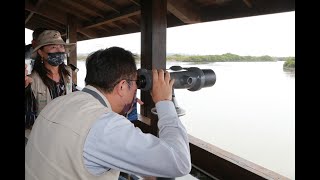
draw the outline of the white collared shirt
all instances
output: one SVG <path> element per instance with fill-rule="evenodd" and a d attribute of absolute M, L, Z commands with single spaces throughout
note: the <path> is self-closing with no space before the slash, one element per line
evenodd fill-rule
<path fill-rule="evenodd" d="M 95 175 L 101 174 L 109 170 L 110 168 L 131 174 L 143 176 L 168 177 L 177 177 L 185 175 L 189 173 L 191 169 L 191 161 L 188 136 L 185 128 L 178 117 L 172 101 L 159 101 L 156 105 L 158 116 L 159 138 L 151 134 L 145 134 L 140 129 L 135 127 L 128 119 L 114 112 L 109 112 L 102 115 L 93 125 L 89 132 L 85 142 L 83 155 L 84 159 L 84 163 L 89 172 Z"/>

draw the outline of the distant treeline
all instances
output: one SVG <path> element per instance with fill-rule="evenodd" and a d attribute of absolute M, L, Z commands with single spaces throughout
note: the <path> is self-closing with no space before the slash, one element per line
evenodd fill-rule
<path fill-rule="evenodd" d="M 286 61 L 284 60 L 288 57 L 272 57 L 267 55 L 263 56 L 240 56 L 235 54 L 229 53 L 225 53 L 227 54 L 217 55 L 184 55 L 176 54 L 168 56 L 167 55 L 167 60 L 169 61 L 173 61 L 192 62 L 246 62 L 265 61 Z"/>
<path fill-rule="evenodd" d="M 285 58 L 285 63 L 283 64 L 283 68 L 291 69 L 295 69 L 295 57 L 289 57 Z"/>
<path fill-rule="evenodd" d="M 272 57 L 267 55 L 263 56 L 240 56 L 235 54 L 229 53 L 225 53 L 227 54 L 217 55 L 183 55 L 179 54 L 167 55 L 167 61 L 171 61 L 192 62 L 220 62 L 247 62 L 266 61 L 284 61 L 289 60 L 289 59 L 294 61 L 294 57 Z M 78 55 L 78 60 L 85 60 L 87 56 L 87 55 Z M 140 62 L 140 55 L 136 53 L 136 60 Z"/>

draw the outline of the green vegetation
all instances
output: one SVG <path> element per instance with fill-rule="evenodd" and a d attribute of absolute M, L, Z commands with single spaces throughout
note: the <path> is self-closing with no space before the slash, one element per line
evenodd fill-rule
<path fill-rule="evenodd" d="M 241 61 L 244 62 L 263 61 L 276 61 L 277 59 L 273 57 L 269 56 L 240 56 L 235 54 L 229 53 L 225 53 L 227 54 L 217 55 L 184 55 L 176 54 L 168 56 L 167 55 L 167 60 L 169 61 L 173 61 L 192 62 L 237 62 Z"/>
<path fill-rule="evenodd" d="M 291 70 L 295 69 L 295 57 L 287 57 L 286 59 L 285 57 L 285 62 L 283 66 L 284 69 L 290 69 L 288 70 L 293 69 Z"/>
<path fill-rule="evenodd" d="M 267 55 L 263 56 L 240 56 L 235 54 L 229 53 L 225 53 L 227 54 L 217 55 L 185 55 L 179 54 L 167 55 L 167 61 L 176 61 L 185 62 L 202 63 L 223 62 L 257 62 L 276 61 L 286 61 L 289 59 L 293 59 L 293 62 L 294 61 L 294 57 L 272 57 Z M 85 60 L 88 55 L 86 55 L 80 54 L 82 55 L 78 55 L 78 60 Z M 140 55 L 135 53 L 135 57 L 136 61 L 140 61 Z M 293 63 L 294 66 L 294 62 Z"/>

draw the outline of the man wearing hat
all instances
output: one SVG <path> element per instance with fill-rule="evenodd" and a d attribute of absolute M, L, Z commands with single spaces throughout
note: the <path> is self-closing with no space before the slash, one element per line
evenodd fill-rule
<path fill-rule="evenodd" d="M 37 40 L 39 36 L 43 31 L 47 30 L 49 29 L 45 28 L 39 27 L 40 28 L 36 28 L 33 32 L 32 35 L 32 39 L 31 44 L 25 45 L 25 59 L 29 58 L 33 59 L 36 58 L 31 56 L 33 50 L 37 45 Z"/>
<path fill-rule="evenodd" d="M 32 93 L 35 98 L 34 100 L 29 96 L 25 96 L 25 101 L 35 101 L 31 103 L 36 104 L 36 109 L 32 111 L 26 112 L 26 121 L 29 120 L 29 122 L 25 122 L 26 124 L 26 128 L 31 128 L 33 124 L 35 119 L 43 108 L 53 99 L 60 96 L 76 91 L 76 87 L 72 80 L 72 72 L 71 68 L 64 63 L 65 55 L 71 51 L 75 48 L 75 43 L 65 43 L 61 36 L 59 32 L 55 30 L 44 30 L 39 36 L 36 42 L 37 43 L 32 52 L 32 56 L 34 56 L 35 60 L 33 70 L 30 75 L 26 75 L 26 79 L 30 79 L 27 81 L 25 81 L 25 94 Z"/>
<path fill-rule="evenodd" d="M 32 36 L 33 40 L 32 38 L 31 44 L 25 45 L 25 60 L 30 59 L 30 61 L 32 58 L 32 61 L 29 62 L 31 62 L 34 61 L 35 57 L 36 56 L 31 56 L 32 53 L 34 48 L 37 46 L 37 40 L 39 36 L 43 31 L 47 30 L 49 29 L 45 28 L 39 27 L 41 28 L 37 28 L 33 31 Z M 32 82 L 32 79 L 28 76 L 26 76 L 25 79 L 25 84 L 28 84 Z M 27 66 L 32 66 L 33 63 L 29 64 L 26 64 L 25 68 L 26 70 Z M 26 74 L 27 74 L 32 72 L 26 72 Z"/>

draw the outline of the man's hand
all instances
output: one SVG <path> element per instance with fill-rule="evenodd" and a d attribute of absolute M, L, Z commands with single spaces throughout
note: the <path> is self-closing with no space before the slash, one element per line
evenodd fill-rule
<path fill-rule="evenodd" d="M 27 76 L 28 72 L 27 68 L 27 64 L 25 64 L 25 88 L 33 81 L 31 77 Z"/>
<path fill-rule="evenodd" d="M 172 88 L 175 80 L 174 79 L 170 80 L 170 73 L 166 71 L 165 73 L 162 69 L 158 70 L 154 69 L 152 70 L 153 76 L 153 84 L 152 88 L 151 95 L 155 104 L 160 101 L 167 100 L 172 100 Z"/>

